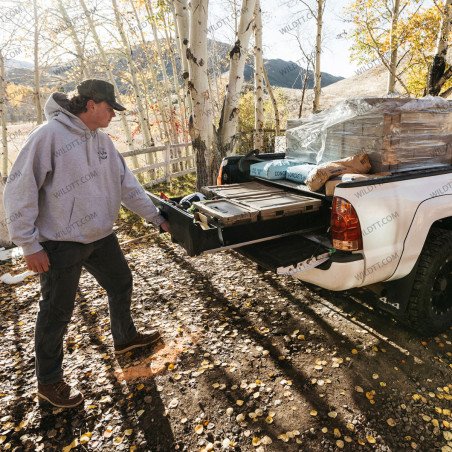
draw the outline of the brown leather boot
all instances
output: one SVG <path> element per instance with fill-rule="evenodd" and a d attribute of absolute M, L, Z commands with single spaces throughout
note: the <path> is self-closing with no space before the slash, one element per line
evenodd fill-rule
<path fill-rule="evenodd" d="M 67 408 L 75 407 L 82 403 L 84 399 L 82 393 L 68 385 L 64 380 L 59 381 L 59 382 L 51 384 L 38 384 L 38 397 L 47 401 L 56 407 Z"/>
<path fill-rule="evenodd" d="M 115 346 L 115 354 L 118 355 L 125 353 L 133 349 L 141 347 L 153 345 L 161 339 L 161 335 L 158 331 L 154 331 L 147 334 L 138 333 L 133 340 L 126 344 L 118 346 Z"/>

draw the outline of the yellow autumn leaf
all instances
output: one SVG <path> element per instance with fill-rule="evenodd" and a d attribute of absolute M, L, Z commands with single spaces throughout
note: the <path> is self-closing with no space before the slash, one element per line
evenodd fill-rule
<path fill-rule="evenodd" d="M 278 437 L 278 439 L 280 439 L 285 442 L 288 442 L 289 440 L 289 436 L 287 434 L 283 433 L 284 434 L 280 434 Z"/>
<path fill-rule="evenodd" d="M 317 416 L 318 412 L 315 410 L 311 410 L 310 413 L 310 415 L 314 417 L 315 416 Z"/>
<path fill-rule="evenodd" d="M 371 444 L 375 444 L 376 443 L 376 439 L 371 435 L 367 435 L 366 437 L 367 441 Z"/>
<path fill-rule="evenodd" d="M 387 424 L 392 427 L 394 427 L 396 425 L 396 421 L 392 418 L 388 418 L 387 420 Z"/>
<path fill-rule="evenodd" d="M 69 445 L 64 447 L 62 450 L 64 452 L 68 452 L 75 448 L 79 445 L 79 441 L 78 438 L 75 438 Z"/>
<path fill-rule="evenodd" d="M 343 449 L 345 444 L 344 445 L 344 441 L 340 440 L 338 440 L 336 441 L 336 445 L 339 449 Z"/>
<path fill-rule="evenodd" d="M 92 434 L 92 432 L 87 432 L 83 434 L 82 434 L 80 438 L 80 444 L 84 444 L 89 442 L 91 438 Z"/>
<path fill-rule="evenodd" d="M 261 442 L 260 438 L 256 437 L 253 437 L 252 440 L 252 445 L 255 447 L 259 446 L 261 443 Z"/>

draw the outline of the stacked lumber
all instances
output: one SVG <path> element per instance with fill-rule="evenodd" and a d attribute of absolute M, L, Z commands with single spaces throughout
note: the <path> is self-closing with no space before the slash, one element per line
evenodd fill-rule
<path fill-rule="evenodd" d="M 440 98 L 428 97 L 421 99 L 397 98 L 374 98 L 347 100 L 326 111 L 313 116 L 309 121 L 287 131 L 287 148 L 286 157 L 299 159 L 307 163 L 318 164 L 342 159 L 356 154 L 367 153 L 372 165 L 372 173 L 387 172 L 395 172 L 422 167 L 428 167 L 452 163 L 452 102 Z"/>

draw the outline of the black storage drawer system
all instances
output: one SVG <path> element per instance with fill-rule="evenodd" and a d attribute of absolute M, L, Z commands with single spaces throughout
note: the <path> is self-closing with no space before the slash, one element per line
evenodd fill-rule
<path fill-rule="evenodd" d="M 177 206 L 179 199 L 165 200 L 154 194 L 147 192 L 152 201 L 171 225 L 171 234 L 173 241 L 183 247 L 190 256 L 195 256 L 205 252 L 212 252 L 251 245 L 266 241 L 279 239 L 290 235 L 313 232 L 324 230 L 329 222 L 329 207 L 322 201 L 319 207 L 319 200 L 314 200 L 317 205 L 316 210 L 308 210 L 301 213 L 254 222 L 235 224 L 206 224 L 196 220 L 194 215 Z"/>

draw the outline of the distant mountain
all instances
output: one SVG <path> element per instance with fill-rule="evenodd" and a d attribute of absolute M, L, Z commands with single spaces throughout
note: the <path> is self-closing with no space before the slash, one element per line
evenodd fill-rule
<path fill-rule="evenodd" d="M 288 62 L 280 59 L 269 59 L 264 61 L 270 83 L 272 86 L 301 89 L 305 75 L 305 69 L 300 67 L 298 64 L 291 61 Z M 334 76 L 325 72 L 321 72 L 321 86 L 325 87 L 345 78 L 343 77 Z M 253 65 L 247 64 L 245 67 L 245 79 L 253 80 Z M 308 71 L 307 88 L 312 88 L 314 85 L 314 76 L 313 71 Z"/>
<path fill-rule="evenodd" d="M 305 70 L 296 63 L 279 59 L 268 59 L 264 61 L 270 82 L 273 87 L 296 88 L 302 88 Z M 46 87 L 62 89 L 69 91 L 75 87 L 73 82 L 64 83 L 60 80 L 72 80 L 71 72 L 77 64 L 77 60 L 67 61 L 60 65 L 43 68 L 41 79 L 41 84 Z M 229 70 L 229 56 L 230 46 L 223 42 L 208 40 L 209 67 L 224 74 Z M 33 85 L 33 64 L 17 60 L 9 60 L 7 66 L 7 81 L 29 86 Z M 119 74 L 127 69 L 127 62 L 120 52 L 110 52 L 113 74 Z M 141 47 L 136 47 L 133 51 L 133 59 L 140 69 L 144 69 L 148 63 L 145 53 Z M 244 75 L 245 81 L 253 83 L 253 58 L 249 59 L 245 66 Z M 324 72 L 322 72 L 322 88 L 343 79 Z M 93 67 L 101 67 L 99 55 L 91 51 L 89 59 Z M 172 67 L 170 57 L 164 54 L 167 73 L 172 77 Z M 309 70 L 308 83 L 308 88 L 312 88 L 314 83 L 313 72 Z M 125 92 L 129 87 L 121 81 L 117 81 L 120 91 Z M 182 78 L 180 61 L 176 59 L 176 68 L 181 82 Z M 149 45 L 151 50 L 155 43 L 151 41 Z M 102 78 L 102 71 L 96 75 Z M 160 73 L 159 79 L 163 78 Z"/>
<path fill-rule="evenodd" d="M 5 68 L 10 70 L 11 69 L 16 69 L 14 68 L 23 69 L 27 69 L 31 70 L 33 69 L 33 65 L 32 63 L 20 60 L 12 59 L 6 59 L 5 62 Z"/>

